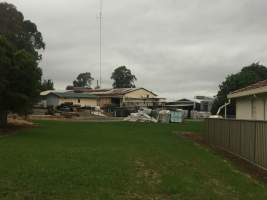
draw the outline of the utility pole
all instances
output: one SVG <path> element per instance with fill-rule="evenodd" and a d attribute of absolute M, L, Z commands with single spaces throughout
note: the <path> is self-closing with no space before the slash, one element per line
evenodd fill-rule
<path fill-rule="evenodd" d="M 103 5 L 103 0 L 100 0 L 100 4 L 99 17 L 99 85 L 100 89 L 102 85 L 102 23 L 103 17 L 102 13 Z"/>

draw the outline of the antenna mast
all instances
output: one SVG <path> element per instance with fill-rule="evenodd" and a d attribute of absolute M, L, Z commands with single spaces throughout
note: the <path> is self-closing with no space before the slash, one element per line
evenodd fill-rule
<path fill-rule="evenodd" d="M 100 4 L 99 17 L 99 85 L 100 89 L 102 85 L 102 22 L 103 18 L 102 14 L 103 6 L 103 0 L 100 0 Z"/>

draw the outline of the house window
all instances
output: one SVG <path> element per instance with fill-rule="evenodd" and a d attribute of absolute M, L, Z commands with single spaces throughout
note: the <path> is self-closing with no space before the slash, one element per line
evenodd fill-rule
<path fill-rule="evenodd" d="M 80 103 L 80 99 L 78 99 L 78 103 Z"/>

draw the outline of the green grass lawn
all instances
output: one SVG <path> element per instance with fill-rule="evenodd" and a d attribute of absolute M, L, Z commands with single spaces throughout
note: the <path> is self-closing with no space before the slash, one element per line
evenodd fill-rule
<path fill-rule="evenodd" d="M 60 122 L 43 121 L 38 128 L 20 130 L 16 135 L 0 138 L 0 200 L 7 200 L 99 200 L 126 200 L 130 199 L 135 200 L 177 200 L 182 199 L 195 200 L 212 199 L 216 200 L 223 199 L 227 200 L 236 199 L 244 200 L 248 199 L 259 200 L 267 200 L 267 185 L 254 179 L 239 171 L 221 157 L 185 138 L 176 135 L 174 131 L 190 131 L 199 132 L 202 128 L 202 122 L 188 122 L 184 125 L 174 124 L 111 123 Z"/>

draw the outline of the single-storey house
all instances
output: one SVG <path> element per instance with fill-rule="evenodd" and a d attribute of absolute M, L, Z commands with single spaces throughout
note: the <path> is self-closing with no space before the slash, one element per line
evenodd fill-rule
<path fill-rule="evenodd" d="M 96 107 L 97 105 L 97 96 L 91 94 L 72 92 L 74 91 L 60 92 L 52 92 L 54 91 L 50 92 L 46 95 L 46 105 L 55 107 L 60 105 L 64 103 L 71 103 L 74 105 L 78 105 L 82 107 Z"/>
<path fill-rule="evenodd" d="M 126 108 L 147 107 L 159 107 L 163 105 L 164 105 L 165 99 L 163 98 L 159 98 L 158 95 L 151 91 L 144 88 L 127 88 L 105 89 L 87 89 L 81 88 L 75 89 L 74 87 L 74 90 L 88 94 L 94 95 L 98 97 L 98 106 L 102 108 L 114 107 L 121 108 Z"/>
<path fill-rule="evenodd" d="M 52 92 L 63 93 L 61 92 L 66 92 L 66 90 L 45 90 L 47 91 L 42 91 L 40 94 L 40 100 L 36 105 L 36 107 L 40 107 L 45 108 L 47 107 L 47 95 Z"/>
<path fill-rule="evenodd" d="M 228 98 L 236 103 L 236 119 L 255 120 L 267 120 L 267 80 L 264 80 L 241 89 L 235 91 L 230 93 L 228 96 Z"/>

